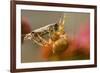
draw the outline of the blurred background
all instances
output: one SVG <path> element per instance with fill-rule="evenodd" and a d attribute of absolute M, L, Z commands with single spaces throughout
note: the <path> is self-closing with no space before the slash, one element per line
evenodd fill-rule
<path fill-rule="evenodd" d="M 59 20 L 61 16 L 63 16 L 64 13 L 66 16 L 65 23 L 64 27 L 65 25 L 65 31 L 68 35 L 68 36 L 72 38 L 77 37 L 78 38 L 80 38 L 76 36 L 80 36 L 81 34 L 79 35 L 80 32 L 78 32 L 82 30 L 80 29 L 84 26 L 89 26 L 90 16 L 90 14 L 88 13 L 83 13 L 67 12 L 57 12 L 45 11 L 41 11 L 21 10 L 21 17 L 23 22 L 22 23 L 22 29 L 21 27 L 22 31 L 22 34 L 25 34 L 31 31 L 39 28 L 52 23 L 57 23 Z M 36 62 L 47 61 L 42 58 L 40 56 L 41 53 L 40 46 L 39 46 L 31 41 L 30 40 L 27 40 L 23 41 L 23 42 L 21 46 L 21 61 L 22 63 L 31 62 Z M 25 27 L 24 24 L 28 25 Z M 25 32 L 26 29 L 28 32 Z M 88 21 L 88 25 L 87 23 Z"/>

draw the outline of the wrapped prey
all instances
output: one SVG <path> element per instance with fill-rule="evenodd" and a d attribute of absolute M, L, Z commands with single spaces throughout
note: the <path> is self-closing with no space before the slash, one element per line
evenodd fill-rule
<path fill-rule="evenodd" d="M 55 23 L 50 24 L 48 25 L 35 30 L 34 30 L 31 32 L 25 35 L 24 40 L 29 40 L 27 39 L 32 40 L 37 44 L 41 46 L 43 46 L 49 42 L 42 37 L 42 36 L 48 34 L 50 38 L 50 36 L 51 36 L 53 32 L 57 31 L 57 29 L 58 25 Z"/>

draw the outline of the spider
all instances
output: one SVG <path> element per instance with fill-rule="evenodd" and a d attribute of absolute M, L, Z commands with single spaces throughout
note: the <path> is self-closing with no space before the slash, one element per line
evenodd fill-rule
<path fill-rule="evenodd" d="M 65 16 L 65 15 L 62 17 L 61 17 L 58 23 L 54 23 L 40 28 L 32 31 L 32 32 L 29 33 L 25 35 L 24 40 L 28 40 L 27 39 L 31 40 L 40 46 L 43 46 L 41 47 L 48 45 L 48 44 L 52 45 L 51 51 L 52 49 L 53 54 L 58 54 L 64 51 L 68 45 L 68 37 L 64 30 Z M 49 38 L 48 40 L 44 39 L 42 36 L 46 34 L 48 34 Z"/>

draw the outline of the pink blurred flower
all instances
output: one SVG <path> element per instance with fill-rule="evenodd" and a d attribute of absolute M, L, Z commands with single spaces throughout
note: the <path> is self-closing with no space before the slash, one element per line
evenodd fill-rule
<path fill-rule="evenodd" d="M 82 52 L 88 56 L 90 53 L 90 27 L 89 22 L 88 20 L 85 24 L 80 26 L 79 31 L 76 36 L 76 42 L 79 48 L 79 50 L 83 51 Z M 80 49 L 80 48 L 81 48 L 82 49 Z"/>

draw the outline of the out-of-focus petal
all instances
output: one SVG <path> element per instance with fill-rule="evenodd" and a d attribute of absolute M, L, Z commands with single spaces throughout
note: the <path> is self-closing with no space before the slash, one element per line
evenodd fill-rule
<path fill-rule="evenodd" d="M 31 32 L 32 29 L 31 28 L 28 18 L 24 16 L 23 18 L 22 16 L 21 23 L 21 36 L 22 34 L 21 39 L 22 44 L 23 42 L 24 35 L 30 32 Z"/>
<path fill-rule="evenodd" d="M 30 22 L 29 22 L 28 18 L 24 16 L 23 18 L 22 16 L 21 27 L 21 32 L 22 34 L 26 34 L 30 32 L 31 32 L 32 29 L 31 28 Z"/>

